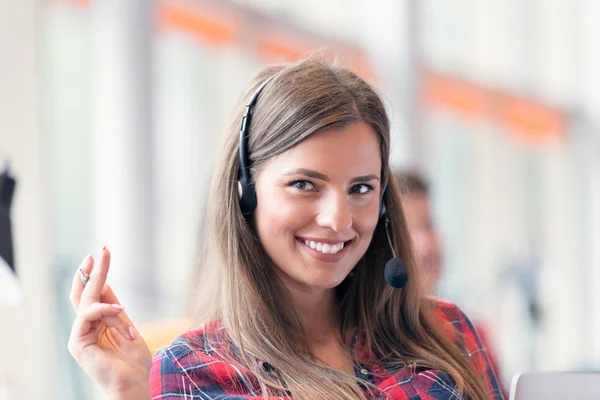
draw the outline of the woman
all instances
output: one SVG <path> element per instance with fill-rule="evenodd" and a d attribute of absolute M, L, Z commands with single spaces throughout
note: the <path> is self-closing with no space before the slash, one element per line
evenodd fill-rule
<path fill-rule="evenodd" d="M 490 363 L 468 318 L 453 305 L 422 297 L 396 182 L 391 177 L 389 162 L 390 125 L 383 105 L 375 91 L 355 74 L 314 59 L 292 65 L 267 68 L 256 77 L 226 138 L 225 145 L 213 179 L 207 209 L 206 254 L 198 296 L 199 328 L 185 333 L 151 359 L 148 350 L 105 281 L 109 265 L 109 253 L 104 248 L 98 263 L 88 257 L 74 279 L 71 300 L 78 313 L 68 347 L 81 366 L 113 399 L 256 399 L 267 398 L 298 399 L 502 399 Z M 384 281 L 384 265 L 397 254 L 404 261 L 410 279 L 405 286 L 396 290 Z M 403 264 L 396 261 L 385 273 L 395 286 L 403 286 Z"/>

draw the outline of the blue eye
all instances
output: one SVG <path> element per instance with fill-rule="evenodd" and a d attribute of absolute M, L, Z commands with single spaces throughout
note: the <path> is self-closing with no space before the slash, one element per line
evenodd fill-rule
<path fill-rule="evenodd" d="M 308 191 L 315 190 L 315 186 L 309 181 L 305 180 L 296 180 L 289 183 L 288 186 L 293 187 L 299 190 L 304 191 Z"/>
<path fill-rule="evenodd" d="M 358 185 L 354 185 L 350 190 L 350 193 L 355 194 L 365 194 L 369 192 L 374 190 L 374 187 L 370 185 L 366 184 L 356 184 Z"/>

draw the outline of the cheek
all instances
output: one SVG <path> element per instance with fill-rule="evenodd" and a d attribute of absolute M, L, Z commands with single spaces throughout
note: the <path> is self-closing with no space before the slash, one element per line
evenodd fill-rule
<path fill-rule="evenodd" d="M 357 201 L 353 204 L 352 212 L 353 222 L 353 229 L 357 232 L 362 235 L 372 234 L 376 227 L 379 221 L 380 203 L 378 197 L 372 196 L 371 198 L 358 200 L 363 202 L 362 204 Z"/>
<path fill-rule="evenodd" d="M 255 214 L 255 221 L 260 239 L 264 242 L 265 246 L 269 247 L 269 242 L 277 241 L 282 239 L 287 240 L 294 234 L 292 233 L 310 222 L 310 214 L 305 207 L 299 207 L 293 202 L 288 201 L 280 194 L 274 192 L 264 196 L 258 200 L 258 205 Z"/>
<path fill-rule="evenodd" d="M 365 215 L 360 217 L 355 217 L 353 222 L 353 226 L 356 231 L 361 237 L 363 239 L 368 239 L 369 243 L 379 220 L 378 217 L 378 213 L 369 213 L 369 215 Z"/>

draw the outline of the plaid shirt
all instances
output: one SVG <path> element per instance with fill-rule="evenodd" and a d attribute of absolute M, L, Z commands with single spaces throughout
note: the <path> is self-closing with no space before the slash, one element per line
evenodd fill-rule
<path fill-rule="evenodd" d="M 178 338 L 170 345 L 156 354 L 153 360 L 150 376 L 150 383 L 152 399 L 187 399 L 258 400 L 262 398 L 256 377 L 249 371 L 220 359 L 206 343 L 216 340 L 225 343 L 225 331 L 221 324 L 214 322 L 186 333 Z M 355 367 L 355 375 L 360 379 L 369 381 L 378 387 L 380 393 L 374 393 L 374 399 L 404 399 L 408 400 L 429 399 L 461 399 L 453 379 L 445 372 L 417 367 L 413 364 L 389 370 L 384 367 L 379 360 L 366 356 Z M 434 311 L 444 326 L 443 330 L 464 352 L 481 376 L 486 380 L 490 393 L 490 399 L 503 400 L 503 395 L 485 350 L 472 324 L 462 311 L 453 304 L 433 299 L 434 303 Z M 264 363 L 265 374 L 273 373 L 266 363 Z M 291 400 L 283 394 L 282 397 L 270 397 L 270 399 Z"/>

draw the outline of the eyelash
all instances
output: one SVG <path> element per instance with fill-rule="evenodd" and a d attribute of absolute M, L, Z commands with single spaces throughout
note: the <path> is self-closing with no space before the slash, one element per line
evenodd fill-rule
<path fill-rule="evenodd" d="M 307 180 L 294 180 L 288 184 L 288 186 L 293 187 L 299 190 L 305 191 L 307 189 L 305 188 L 301 188 L 297 186 L 298 184 L 311 185 L 314 189 L 315 187 L 315 185 L 311 182 Z"/>
<path fill-rule="evenodd" d="M 350 194 L 366 194 L 371 191 L 374 191 L 375 189 L 372 185 L 364 183 L 354 185 L 350 190 Z M 311 182 L 307 180 L 293 180 L 295 181 L 291 181 L 288 185 L 289 187 L 293 187 L 297 189 L 302 191 L 306 191 L 308 189 L 304 188 L 300 188 L 295 185 L 301 184 L 310 185 L 314 188 L 316 189 L 315 185 Z M 353 191 L 353 189 L 362 186 L 363 186 L 367 188 L 367 192 L 363 193 Z"/>
<path fill-rule="evenodd" d="M 366 194 L 370 192 L 375 190 L 375 189 L 372 185 L 364 183 L 359 183 L 361 184 L 357 184 L 352 187 L 351 190 L 357 187 L 362 186 L 366 187 L 367 188 L 367 192 L 363 193 L 357 192 L 354 193 L 359 194 Z"/>

